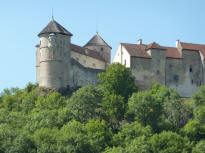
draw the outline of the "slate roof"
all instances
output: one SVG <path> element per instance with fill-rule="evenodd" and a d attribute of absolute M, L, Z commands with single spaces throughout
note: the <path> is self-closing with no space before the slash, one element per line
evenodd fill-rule
<path fill-rule="evenodd" d="M 131 44 L 125 43 L 121 43 L 121 45 L 125 47 L 128 52 L 129 52 L 130 56 L 139 57 L 147 58 L 151 58 L 151 56 L 147 53 L 146 48 L 148 46 L 144 45 Z"/>
<path fill-rule="evenodd" d="M 41 34 L 50 33 L 57 33 L 65 35 L 72 36 L 72 35 L 73 34 L 68 31 L 62 26 L 54 20 L 49 21 L 51 22 L 37 35 L 40 36 Z"/>
<path fill-rule="evenodd" d="M 193 50 L 200 51 L 205 58 L 205 45 L 200 44 L 196 44 L 190 43 L 180 42 L 182 49 L 189 50 Z"/>
<path fill-rule="evenodd" d="M 92 57 L 105 62 L 105 59 L 100 55 L 101 54 L 95 51 L 91 50 L 90 50 L 86 48 L 73 44 L 71 44 L 71 50 L 80 54 L 81 54 Z"/>
<path fill-rule="evenodd" d="M 97 32 L 88 42 L 84 47 L 91 45 L 100 45 L 109 47 L 111 49 L 113 48 L 107 44 Z"/>

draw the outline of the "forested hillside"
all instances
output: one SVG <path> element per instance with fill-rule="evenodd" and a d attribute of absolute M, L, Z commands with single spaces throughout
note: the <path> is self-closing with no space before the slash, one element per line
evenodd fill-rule
<path fill-rule="evenodd" d="M 50 90 L 38 87 L 38 85 L 30 84 L 24 89 L 13 88 L 4 90 L 1 94 L 0 99 L 0 153 L 205 153 L 205 86 L 201 87 L 197 93 L 192 98 L 186 99 L 180 98 L 177 92 L 164 86 L 153 84 L 152 89 L 148 91 L 138 91 L 134 84 L 134 80 L 129 69 L 119 64 L 113 64 L 108 67 L 106 72 L 100 74 L 100 85 L 83 87 L 74 92 L 71 96 L 61 94 L 54 90 Z"/>

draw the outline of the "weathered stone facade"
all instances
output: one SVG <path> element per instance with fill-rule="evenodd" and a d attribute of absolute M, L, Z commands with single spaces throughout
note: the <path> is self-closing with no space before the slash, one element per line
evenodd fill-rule
<path fill-rule="evenodd" d="M 111 47 L 100 37 L 98 33 L 86 44 L 86 47 L 82 47 L 77 45 L 71 44 L 71 40 L 72 34 L 59 24 L 53 20 L 39 33 L 40 40 L 40 44 L 35 47 L 37 47 L 36 58 L 36 76 L 37 82 L 39 86 L 48 87 L 59 89 L 64 87 L 68 87 L 85 86 L 90 84 L 92 85 L 96 85 L 98 81 L 98 73 L 105 71 L 106 66 L 110 64 L 110 55 Z"/>
<path fill-rule="evenodd" d="M 136 83 L 142 90 L 146 90 L 151 88 L 152 83 L 156 82 L 160 84 L 165 85 L 176 90 L 183 97 L 191 97 L 201 85 L 204 85 L 205 81 L 204 77 L 205 75 L 204 59 L 205 55 L 205 45 L 185 43 L 178 41 L 177 40 L 176 47 L 177 48 L 161 46 L 154 42 L 150 44 L 146 45 L 141 42 L 137 44 L 129 44 L 121 43 L 118 48 L 115 55 L 113 62 L 118 62 L 124 64 L 128 67 L 130 67 Z"/>

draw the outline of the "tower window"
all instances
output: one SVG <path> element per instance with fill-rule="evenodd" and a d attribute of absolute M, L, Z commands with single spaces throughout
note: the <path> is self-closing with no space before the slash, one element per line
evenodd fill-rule
<path fill-rule="evenodd" d="M 104 48 L 101 48 L 101 51 L 104 51 Z"/>

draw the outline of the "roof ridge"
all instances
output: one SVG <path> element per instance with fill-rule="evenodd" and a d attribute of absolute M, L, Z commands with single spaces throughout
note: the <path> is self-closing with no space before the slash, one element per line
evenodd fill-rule
<path fill-rule="evenodd" d="M 193 43 L 181 42 L 180 40 L 180 43 L 189 44 L 194 45 L 198 45 L 205 46 L 205 44 L 199 44 Z"/>

